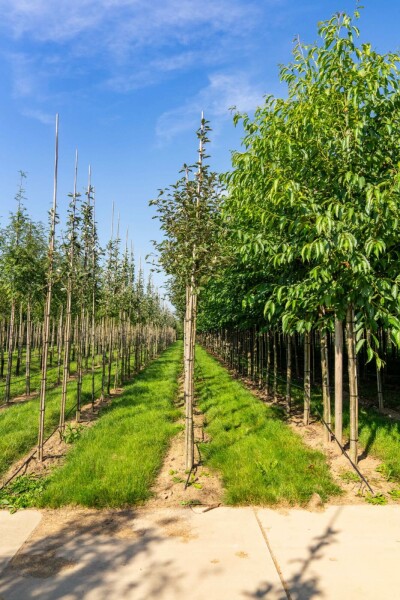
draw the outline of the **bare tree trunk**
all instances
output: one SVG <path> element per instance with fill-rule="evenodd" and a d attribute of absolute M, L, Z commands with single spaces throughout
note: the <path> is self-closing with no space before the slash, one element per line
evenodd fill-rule
<path fill-rule="evenodd" d="M 310 366 L 310 333 L 306 332 L 304 335 L 304 425 L 308 425 L 310 418 L 311 387 Z"/>
<path fill-rule="evenodd" d="M 381 369 L 377 366 L 376 365 L 377 386 L 378 403 L 378 407 L 380 411 L 383 411 L 384 407 L 383 389 L 382 382 Z"/>
<path fill-rule="evenodd" d="M 22 359 L 23 340 L 24 336 L 23 308 L 21 301 L 20 305 L 20 309 L 19 322 L 18 330 L 17 351 L 17 358 L 15 374 L 19 378 Z"/>
<path fill-rule="evenodd" d="M 82 307 L 81 312 L 80 323 L 78 327 L 77 355 L 77 394 L 76 417 L 76 421 L 79 422 L 81 415 L 82 385 L 83 375 L 83 363 L 85 347 L 85 311 Z"/>
<path fill-rule="evenodd" d="M 63 306 L 61 306 L 60 316 L 57 337 L 57 385 L 60 385 L 61 379 L 62 350 L 63 344 Z"/>
<path fill-rule="evenodd" d="M 346 319 L 347 333 L 347 342 L 348 364 L 350 399 L 350 456 L 354 463 L 356 464 L 358 460 L 358 392 L 357 369 L 357 363 L 355 350 L 356 345 L 354 321 L 355 319 L 353 306 L 349 305 L 347 309 Z"/>
<path fill-rule="evenodd" d="M 14 339 L 13 341 L 14 332 L 15 310 L 15 299 L 12 300 L 11 308 L 8 339 L 8 345 L 7 368 L 5 388 L 5 395 L 4 400 L 7 405 L 10 401 L 10 391 L 11 383 L 12 367 L 13 349 Z"/>
<path fill-rule="evenodd" d="M 273 371 L 273 398 L 274 402 L 277 402 L 278 396 L 277 388 L 278 382 L 278 369 L 277 346 L 277 335 L 276 331 L 274 331 L 273 336 L 273 354 L 274 358 Z"/>
<path fill-rule="evenodd" d="M 327 333 L 320 331 L 321 347 L 321 363 L 322 383 L 323 403 L 324 433 L 324 442 L 329 443 L 331 440 L 331 406 L 330 399 L 329 376 L 328 346 Z"/>
<path fill-rule="evenodd" d="M 290 335 L 287 335 L 287 346 L 286 351 L 287 349 L 286 362 L 286 409 L 288 414 L 290 414 L 291 408 L 291 394 L 292 372 L 292 351 L 291 346 L 292 340 Z"/>
<path fill-rule="evenodd" d="M 28 397 L 31 393 L 30 380 L 31 354 L 31 306 L 30 301 L 28 298 L 27 307 L 27 313 L 26 320 L 27 318 L 26 329 L 26 356 L 25 361 L 26 359 L 25 376 L 26 381 L 25 388 L 25 392 Z"/>
<path fill-rule="evenodd" d="M 335 321 L 335 436 L 339 443 L 342 444 L 343 420 L 343 326 L 342 321 L 336 318 Z"/>
<path fill-rule="evenodd" d="M 186 425 L 185 434 L 185 459 L 186 469 L 192 469 L 194 462 L 194 439 L 193 416 L 193 407 L 194 385 L 193 381 L 194 373 L 193 365 L 194 361 L 195 327 L 195 295 L 193 286 L 191 285 L 186 288 L 186 313 L 184 333 L 185 333 L 184 346 L 184 385 L 185 407 Z"/>

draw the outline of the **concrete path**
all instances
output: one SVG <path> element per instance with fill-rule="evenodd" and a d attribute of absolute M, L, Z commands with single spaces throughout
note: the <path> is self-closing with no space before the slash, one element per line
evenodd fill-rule
<path fill-rule="evenodd" d="M 292 509 L 286 513 L 267 509 L 235 508 L 219 508 L 203 513 L 201 508 L 140 510 L 126 517 L 125 526 L 111 533 L 102 527 L 82 526 L 73 521 L 62 529 L 52 533 L 41 526 L 0 575 L 0 600 L 7 600 L 118 600 L 237 600 L 263 598 L 270 600 L 342 599 L 355 600 L 397 598 L 400 588 L 400 506 L 367 506 L 329 507 L 326 511 L 315 513 Z M 0 512 L 0 556 L 13 552 L 39 521 L 40 515 L 35 511 L 25 511 L 12 516 Z M 13 548 L 3 535 L 10 523 L 15 525 L 15 543 Z"/>
<path fill-rule="evenodd" d="M 359 505 L 355 506 L 332 506 L 319 513 L 291 509 L 286 515 L 267 509 L 257 510 L 258 517 L 265 531 L 276 562 L 281 570 L 292 599 L 307 600 L 312 598 L 358 600 L 382 600 L 400 598 L 400 505 L 378 506 Z"/>
<path fill-rule="evenodd" d="M 0 573 L 4 570 L 8 563 L 37 526 L 41 519 L 41 514 L 37 511 L 27 510 L 11 514 L 7 511 L 0 511 Z"/>

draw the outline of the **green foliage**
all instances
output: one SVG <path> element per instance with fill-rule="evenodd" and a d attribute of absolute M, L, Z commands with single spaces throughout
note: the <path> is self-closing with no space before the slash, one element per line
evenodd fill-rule
<path fill-rule="evenodd" d="M 357 474 L 353 471 L 342 471 L 344 472 L 340 473 L 340 477 L 344 482 L 349 483 L 356 482 L 360 482 L 360 478 L 358 474 Z"/>
<path fill-rule="evenodd" d="M 367 493 L 365 497 L 365 501 L 370 504 L 377 505 L 386 505 L 388 501 L 386 496 L 384 494 L 380 493 L 374 495 L 370 493 Z"/>
<path fill-rule="evenodd" d="M 62 436 L 63 441 L 64 441 L 68 444 L 72 444 L 81 438 L 84 428 L 82 425 L 73 425 L 69 423 L 65 426 L 65 430 Z"/>
<path fill-rule="evenodd" d="M 193 166 L 183 165 L 183 176 L 174 184 L 159 193 L 158 198 L 150 202 L 150 206 L 155 206 L 164 236 L 162 242 L 153 242 L 157 252 L 157 262 L 172 279 L 170 292 L 179 309 L 183 310 L 182 291 L 187 286 L 192 285 L 197 290 L 204 284 L 215 270 L 219 254 L 220 239 L 223 232 L 221 226 L 219 210 L 221 199 L 221 185 L 219 176 L 210 170 L 204 161 L 206 157 L 205 150 L 210 129 L 208 122 L 202 117 L 201 126 L 197 133 L 200 145 L 198 162 Z M 190 177 L 196 167 L 195 179 Z"/>
<path fill-rule="evenodd" d="M 393 476 L 393 469 L 383 462 L 381 465 L 376 468 L 376 471 L 380 473 L 388 482 L 396 480 Z"/>
<path fill-rule="evenodd" d="M 202 504 L 201 500 L 197 499 L 190 499 L 192 500 L 182 501 L 181 500 L 180 504 L 185 507 L 197 506 L 201 506 Z"/>
<path fill-rule="evenodd" d="M 333 328 L 334 314 L 343 319 L 349 303 L 355 307 L 359 337 L 366 328 L 370 334 L 365 341 L 358 337 L 357 351 L 366 343 L 369 360 L 377 356 L 379 341 L 375 335 L 379 324 L 389 328 L 396 344 L 400 345 L 399 290 L 399 254 L 397 232 L 400 219 L 400 100 L 399 54 L 378 54 L 368 43 L 359 43 L 357 22 L 360 16 L 357 12 L 352 16 L 341 13 L 318 25 L 318 43 L 309 45 L 297 40 L 292 63 L 280 68 L 280 79 L 289 87 L 286 99 L 268 96 L 252 118 L 246 114 L 236 114 L 233 121 L 244 128 L 243 148 L 232 155 L 233 170 L 224 177 L 228 192 L 223 205 L 223 214 L 231 235 L 224 249 L 230 257 L 218 278 L 208 284 L 200 308 L 199 322 L 203 329 L 229 325 L 247 326 L 251 323 L 269 322 L 269 326 L 280 326 L 286 332 L 302 332 L 321 327 Z"/>
<path fill-rule="evenodd" d="M 392 499 L 396 500 L 400 500 L 400 488 L 396 489 L 392 489 L 389 493 L 389 494 L 392 498 Z"/>
<path fill-rule="evenodd" d="M 0 507 L 7 508 L 12 514 L 18 510 L 33 506 L 37 503 L 40 496 L 44 490 L 48 482 L 48 480 L 32 475 L 23 475 L 13 479 L 7 487 L 0 491 Z"/>

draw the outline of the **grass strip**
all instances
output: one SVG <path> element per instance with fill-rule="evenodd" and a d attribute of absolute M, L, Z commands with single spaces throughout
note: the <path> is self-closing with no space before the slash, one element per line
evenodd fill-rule
<path fill-rule="evenodd" d="M 33 448 L 37 441 L 39 418 L 39 398 L 34 398 L 29 401 L 9 406 L 0 410 L 0 477 L 4 474 L 13 463 Z M 46 391 L 45 436 L 49 435 L 59 422 L 61 395 L 61 388 L 57 387 Z M 77 380 L 70 380 L 67 386 L 67 395 L 66 412 L 70 411 L 77 401 Z M 81 401 L 83 405 L 91 401 L 91 374 L 86 374 L 82 380 L 82 392 Z M 95 372 L 95 389 L 99 397 L 101 389 L 101 369 Z"/>
<path fill-rule="evenodd" d="M 233 380 L 227 371 L 202 348 L 198 348 L 196 362 L 197 391 L 199 407 L 205 415 L 205 425 L 211 441 L 200 446 L 200 450 L 206 462 L 221 473 L 226 493 L 226 503 L 234 505 L 271 505 L 282 502 L 292 505 L 305 505 L 316 491 L 325 502 L 330 495 L 340 494 L 340 490 L 331 477 L 325 456 L 320 452 L 307 448 L 302 441 L 282 420 L 282 412 L 279 408 L 265 405 L 238 381 Z"/>
<path fill-rule="evenodd" d="M 33 448 L 37 441 L 39 418 L 39 398 L 34 396 L 18 404 L 11 404 L 7 407 L 3 406 L 0 410 L 0 478 L 13 463 Z M 61 386 L 50 387 L 56 383 L 56 370 L 54 367 L 48 378 L 48 385 L 46 393 L 45 437 L 53 431 L 59 422 L 61 395 Z M 67 385 L 67 397 L 66 410 L 67 414 L 77 403 L 77 379 L 71 379 Z M 91 373 L 84 372 L 82 379 L 81 406 L 91 402 Z M 96 397 L 100 397 L 102 373 L 100 367 L 101 361 L 96 365 L 95 376 L 95 387 Z M 76 362 L 71 362 L 71 375 L 76 375 Z M 114 381 L 116 365 L 114 360 L 112 367 L 112 381 Z M 69 417 L 74 419 L 74 413 Z M 37 374 L 38 379 L 41 374 Z M 98 356 L 98 360 L 102 357 Z"/>
<path fill-rule="evenodd" d="M 151 495 L 150 488 L 161 466 L 164 454 L 170 439 L 179 429 L 176 421 L 180 414 L 173 404 L 178 388 L 178 376 L 181 369 L 182 343 L 178 341 L 140 374 L 133 383 L 127 385 L 122 395 L 114 400 L 101 417 L 94 427 L 87 429 L 68 454 L 64 465 L 53 473 L 40 499 L 40 506 L 58 507 L 64 505 L 81 505 L 89 507 L 120 507 L 142 503 Z"/>
<path fill-rule="evenodd" d="M 41 368 L 38 353 L 35 353 L 31 362 L 31 370 L 30 381 L 31 395 L 39 394 L 41 382 Z M 21 368 L 20 375 L 12 374 L 10 389 L 10 400 L 16 397 L 25 395 L 26 385 L 26 380 L 24 372 L 25 364 Z M 54 360 L 52 365 L 48 364 L 47 379 L 47 385 L 48 389 L 60 384 L 58 381 L 59 369 Z M 0 406 L 4 406 L 5 382 L 5 378 L 0 379 Z M 77 365 L 76 361 L 70 361 L 70 375 L 76 375 L 77 369 Z M 101 355 L 96 355 L 95 360 L 96 367 L 101 365 Z M 62 367 L 61 365 L 60 378 L 60 383 L 62 379 Z"/>

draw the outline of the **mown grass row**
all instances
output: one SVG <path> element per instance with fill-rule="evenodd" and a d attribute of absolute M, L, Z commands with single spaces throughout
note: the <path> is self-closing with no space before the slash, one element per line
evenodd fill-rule
<path fill-rule="evenodd" d="M 182 343 L 178 342 L 168 349 L 130 384 L 125 387 L 121 396 L 114 399 L 94 427 L 87 429 L 68 454 L 64 465 L 53 473 L 38 502 L 40 506 L 58 507 L 64 505 L 81 505 L 91 507 L 118 507 L 143 503 L 150 495 L 150 488 L 160 468 L 169 440 L 179 430 L 176 421 L 180 414 L 173 403 L 178 391 L 178 376 L 181 369 Z"/>
<path fill-rule="evenodd" d="M 211 439 L 209 443 L 200 445 L 201 452 L 207 462 L 214 468 L 221 473 L 228 504 L 257 505 L 283 503 L 305 505 L 315 491 L 324 501 L 330 496 L 340 493 L 340 489 L 332 480 L 324 454 L 306 447 L 301 440 L 282 420 L 282 414 L 278 408 L 263 404 L 241 383 L 232 379 L 228 372 L 213 358 L 202 349 L 198 347 L 196 363 L 197 390 L 199 407 L 205 415 L 206 429 Z"/>
<path fill-rule="evenodd" d="M 39 398 L 34 398 L 29 401 L 12 405 L 0 410 L 0 477 L 6 472 L 15 461 L 31 450 L 37 441 L 39 417 Z M 49 435 L 59 422 L 61 395 L 61 388 L 57 387 L 49 390 L 46 394 L 45 435 Z M 69 380 L 67 388 L 67 398 L 66 411 L 69 412 L 77 402 L 77 380 Z M 82 387 L 82 405 L 91 401 L 91 374 L 83 376 Z M 101 369 L 95 372 L 95 389 L 99 397 L 101 389 Z"/>

